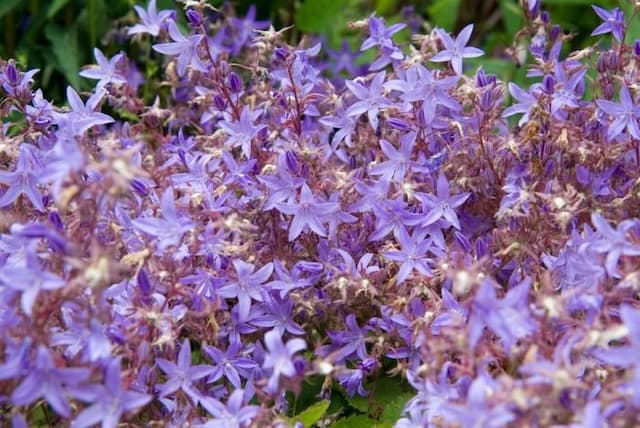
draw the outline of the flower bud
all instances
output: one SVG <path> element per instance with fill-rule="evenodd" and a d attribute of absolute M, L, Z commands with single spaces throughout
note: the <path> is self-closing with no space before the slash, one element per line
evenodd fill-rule
<path fill-rule="evenodd" d="M 214 106 L 215 104 L 216 109 L 221 110 L 225 110 L 226 106 L 226 102 L 225 101 L 220 95 L 216 94 L 213 98 Z"/>
<path fill-rule="evenodd" d="M 611 52 L 608 57 L 608 59 L 607 64 L 609 69 L 613 71 L 617 70 L 619 63 L 618 59 L 618 55 L 614 52 Z"/>
<path fill-rule="evenodd" d="M 132 179 L 130 183 L 130 184 L 133 189 L 138 195 L 142 197 L 146 197 L 149 193 L 147 186 L 139 180 L 137 179 Z"/>
<path fill-rule="evenodd" d="M 606 57 L 604 53 L 601 53 L 598 58 L 596 65 L 596 68 L 599 73 L 603 73 L 606 72 L 607 66 L 607 61 Z"/>
<path fill-rule="evenodd" d="M 634 41 L 633 45 L 633 49 L 634 55 L 639 56 L 640 56 L 640 39 L 638 39 Z"/>
<path fill-rule="evenodd" d="M 188 9 L 186 13 L 186 16 L 190 24 L 191 25 L 195 27 L 200 26 L 202 23 L 202 18 L 199 12 L 193 9 Z"/>
<path fill-rule="evenodd" d="M 50 211 L 48 216 L 49 220 L 58 231 L 63 231 L 64 228 L 64 224 L 60 216 L 57 211 Z"/>
<path fill-rule="evenodd" d="M 562 30 L 560 26 L 556 25 L 554 25 L 551 30 L 550 38 L 552 41 L 556 41 L 562 33 Z"/>
<path fill-rule="evenodd" d="M 139 271 L 139 272 L 137 276 L 137 284 L 141 291 L 143 295 L 147 296 L 151 294 L 153 287 L 150 281 L 145 269 L 144 268 Z"/>
<path fill-rule="evenodd" d="M 550 21 L 550 16 L 548 12 L 549 11 L 544 11 L 540 14 L 540 18 L 541 20 L 544 24 L 548 24 Z"/>
<path fill-rule="evenodd" d="M 545 92 L 549 94 L 553 93 L 555 86 L 555 82 L 553 76 L 549 75 L 545 75 L 543 79 L 543 87 Z"/>
<path fill-rule="evenodd" d="M 298 171 L 299 165 L 298 163 L 296 154 L 290 151 L 286 151 L 285 154 L 285 161 L 287 166 L 290 171 L 295 173 Z"/>
<path fill-rule="evenodd" d="M 409 125 L 404 120 L 397 118 L 388 118 L 387 123 L 391 128 L 406 132 L 410 129 Z"/>
<path fill-rule="evenodd" d="M 235 72 L 231 72 L 229 75 L 229 85 L 231 89 L 234 93 L 239 93 L 242 89 L 242 82 L 240 78 Z"/>
<path fill-rule="evenodd" d="M 18 72 L 14 64 L 10 62 L 7 66 L 6 70 L 6 74 L 9 81 L 11 85 L 15 86 L 18 82 L 19 76 L 18 77 Z"/>

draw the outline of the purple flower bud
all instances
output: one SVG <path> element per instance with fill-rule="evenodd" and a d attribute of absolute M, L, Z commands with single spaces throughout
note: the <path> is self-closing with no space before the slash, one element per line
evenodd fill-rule
<path fill-rule="evenodd" d="M 133 189 L 138 195 L 142 197 L 146 197 L 149 193 L 147 186 L 139 180 L 137 179 L 132 179 L 130 183 L 130 184 Z"/>
<path fill-rule="evenodd" d="M 609 69 L 613 71 L 617 70 L 619 63 L 617 54 L 615 52 L 611 52 L 608 57 L 608 59 L 607 64 Z"/>
<path fill-rule="evenodd" d="M 376 360 L 372 358 L 367 358 L 361 362 L 360 361 L 359 366 L 362 371 L 367 374 L 370 374 L 374 372 L 378 365 Z"/>
<path fill-rule="evenodd" d="M 484 239 L 478 238 L 475 243 L 476 251 L 476 257 L 479 259 L 487 255 L 488 253 L 488 248 L 487 244 Z"/>
<path fill-rule="evenodd" d="M 301 261 L 295 264 L 295 269 L 307 273 L 314 274 L 318 274 L 322 273 L 324 269 L 323 264 L 318 262 Z"/>
<path fill-rule="evenodd" d="M 60 216 L 57 211 L 50 211 L 48 216 L 49 220 L 58 231 L 63 231 L 64 229 L 64 224 Z"/>
<path fill-rule="evenodd" d="M 607 99 L 609 100 L 613 98 L 615 92 L 615 88 L 614 87 L 611 83 L 607 83 L 604 88 L 603 94 L 605 99 Z"/>
<path fill-rule="evenodd" d="M 10 62 L 7 66 L 6 70 L 6 74 L 9 81 L 11 85 L 15 86 L 18 82 L 19 76 L 18 77 L 18 72 L 14 64 Z"/>
<path fill-rule="evenodd" d="M 601 53 L 598 58 L 596 66 L 597 72 L 602 73 L 606 72 L 607 66 L 607 61 L 606 57 L 604 53 Z"/>
<path fill-rule="evenodd" d="M 392 128 L 405 132 L 409 130 L 410 128 L 408 124 L 404 120 L 397 118 L 390 118 L 387 120 L 387 124 Z"/>
<path fill-rule="evenodd" d="M 544 24 L 548 24 L 550 21 L 550 16 L 548 12 L 549 11 L 542 11 L 541 15 L 540 13 L 540 18 L 541 20 Z"/>
<path fill-rule="evenodd" d="M 633 49 L 634 55 L 639 56 L 640 56 L 640 39 L 638 39 L 634 41 L 633 45 Z"/>
<path fill-rule="evenodd" d="M 215 107 L 219 110 L 222 111 L 226 109 L 226 103 L 225 101 L 220 95 L 216 94 L 213 99 Z"/>
<path fill-rule="evenodd" d="M 235 72 L 231 72 L 229 75 L 229 85 L 231 89 L 234 93 L 239 93 L 242 89 L 242 82 L 240 78 Z"/>
<path fill-rule="evenodd" d="M 186 16 L 190 24 L 191 25 L 195 27 L 200 26 L 202 23 L 202 18 L 199 12 L 193 9 L 188 9 L 186 13 Z"/>
<path fill-rule="evenodd" d="M 485 91 L 482 93 L 481 100 L 481 108 L 485 111 L 487 111 L 491 109 L 493 104 L 492 92 L 490 91 Z"/>
<path fill-rule="evenodd" d="M 288 55 L 288 50 L 282 47 L 280 47 L 275 49 L 274 54 L 275 58 L 280 61 L 285 61 Z"/>
<path fill-rule="evenodd" d="M 288 168 L 291 172 L 297 173 L 298 171 L 299 165 L 298 163 L 296 154 L 290 151 L 286 151 L 285 154 L 285 161 Z"/>
<path fill-rule="evenodd" d="M 453 233 L 456 241 L 464 250 L 464 251 L 469 252 L 471 251 L 471 244 L 467 237 L 465 236 L 461 233 L 457 231 Z"/>
<path fill-rule="evenodd" d="M 551 30 L 550 37 L 550 38 L 552 41 L 556 41 L 562 33 L 562 29 L 560 26 L 556 25 L 554 25 Z"/>
<path fill-rule="evenodd" d="M 143 295 L 147 296 L 151 294 L 153 287 L 150 281 L 145 269 L 144 268 L 139 271 L 137 278 L 137 284 L 141 291 Z"/>
<path fill-rule="evenodd" d="M 555 81 L 552 75 L 545 75 L 543 79 L 543 87 L 545 92 L 549 94 L 553 93 L 553 92 L 555 88 Z"/>

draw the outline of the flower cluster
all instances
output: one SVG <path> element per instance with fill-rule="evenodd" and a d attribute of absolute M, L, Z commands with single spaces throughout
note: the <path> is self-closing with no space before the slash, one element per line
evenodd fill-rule
<path fill-rule="evenodd" d="M 536 1 L 525 1 L 526 24 L 517 37 L 529 42 L 528 87 L 502 82 L 482 69 L 471 70 L 467 60 L 484 54 L 470 45 L 472 24 L 453 36 L 438 27 L 402 46 L 395 40 L 405 24 L 389 25 L 376 15 L 351 26 L 363 32 L 360 51 L 375 50 L 371 64 L 361 64 L 346 45 L 336 52 L 317 43 L 287 45 L 284 31 L 255 20 L 254 8 L 242 19 L 228 5 L 216 11 L 204 2 L 186 2 L 187 28 L 179 24 L 177 11 L 158 11 L 154 0 L 135 9 L 141 22 L 121 30 L 142 57 L 121 52 L 110 58 L 95 48 L 96 64 L 79 73 L 96 84 L 89 94 L 67 89 L 68 107 L 55 107 L 33 83 L 37 70 L 21 72 L 13 60 L 0 61 L 0 425 L 100 425 L 236 427 L 327 424 L 416 426 L 628 426 L 640 424 L 640 327 L 640 123 L 640 41 L 626 41 L 627 17 L 619 10 L 593 9 L 604 22 L 593 32 L 602 47 L 561 55 L 566 37 Z M 394 394 L 393 406 L 383 398 L 386 388 Z M 297 401 L 313 404 L 302 413 Z"/>

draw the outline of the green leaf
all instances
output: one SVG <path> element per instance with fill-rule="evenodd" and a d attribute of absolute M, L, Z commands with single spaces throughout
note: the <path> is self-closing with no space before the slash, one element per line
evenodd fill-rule
<path fill-rule="evenodd" d="M 322 418 L 325 414 L 330 404 L 330 400 L 323 400 L 310 406 L 295 416 L 290 419 L 292 425 L 296 422 L 300 422 L 304 424 L 307 428 L 312 426 Z"/>
<path fill-rule="evenodd" d="M 394 11 L 398 9 L 397 0 L 376 0 L 376 13 L 383 16 L 387 15 Z"/>
<path fill-rule="evenodd" d="M 332 428 L 391 428 L 393 424 L 386 422 L 380 422 L 370 418 L 364 415 L 356 415 L 337 420 L 332 426 Z"/>
<path fill-rule="evenodd" d="M 394 403 L 394 400 L 398 399 L 406 401 L 414 395 L 405 381 L 398 377 L 383 377 L 378 379 L 375 384 L 369 384 L 364 387 L 369 391 L 372 391 L 369 397 L 365 397 L 355 396 L 351 398 L 347 398 L 349 405 L 359 411 L 373 417 L 378 418 L 383 416 L 387 411 L 387 418 L 392 418 L 395 413 L 402 412 L 394 408 L 387 410 L 387 406 L 392 405 L 399 407 L 400 403 Z"/>
<path fill-rule="evenodd" d="M 416 395 L 412 393 L 403 393 L 395 398 L 391 401 L 387 403 L 384 409 L 380 418 L 381 422 L 387 422 L 392 424 L 398 421 L 400 418 L 407 402 Z"/>
<path fill-rule="evenodd" d="M 23 0 L 3 0 L 0 4 L 0 18 L 1 18 L 5 15 L 10 12 L 15 8 L 23 3 Z"/>
<path fill-rule="evenodd" d="M 300 4 L 295 13 L 295 23 L 296 29 L 303 32 L 318 33 L 323 33 L 327 35 L 330 41 L 335 40 L 339 35 L 345 26 L 345 19 L 342 12 L 344 6 L 342 0 L 307 0 Z"/>
<path fill-rule="evenodd" d="M 50 24 L 45 27 L 45 35 L 52 45 L 52 50 L 56 59 L 57 67 L 63 74 L 70 84 L 76 88 L 80 87 L 81 83 L 78 74 L 80 66 L 79 60 L 80 56 L 80 51 L 78 47 L 77 32 L 75 25 L 69 30 L 65 30 L 54 24 Z"/>
<path fill-rule="evenodd" d="M 47 19 L 51 19 L 70 1 L 68 0 L 53 0 L 49 5 L 49 6 L 47 10 Z"/>
<path fill-rule="evenodd" d="M 461 0 L 435 0 L 427 9 L 431 23 L 435 26 L 443 28 L 448 31 L 453 31 L 458 15 L 459 7 L 460 9 Z"/>
<path fill-rule="evenodd" d="M 523 17 L 522 16 L 522 8 L 513 0 L 500 0 L 500 9 L 502 13 L 504 23 L 507 30 L 509 36 L 513 36 L 519 31 L 522 26 Z"/>

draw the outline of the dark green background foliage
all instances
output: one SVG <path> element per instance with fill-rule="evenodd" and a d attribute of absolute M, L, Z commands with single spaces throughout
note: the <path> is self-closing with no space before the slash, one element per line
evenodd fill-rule
<path fill-rule="evenodd" d="M 132 9 L 133 5 L 145 1 L 127 0 L 0 0 L 0 58 L 16 58 L 22 67 L 42 69 L 37 78 L 39 87 L 43 87 L 48 98 L 61 101 L 67 82 L 80 89 L 90 89 L 90 83 L 79 77 L 77 73 L 81 66 L 93 62 L 92 47 L 97 46 L 110 55 L 127 48 L 124 29 L 135 22 L 137 17 Z M 296 25 L 290 35 L 293 43 L 303 33 L 314 33 L 322 35 L 336 48 L 346 38 L 353 48 L 358 48 L 362 36 L 346 29 L 347 22 L 363 18 L 374 11 L 391 22 L 403 20 L 401 9 L 409 6 L 431 26 L 438 26 L 454 32 L 471 21 L 476 24 L 472 43 L 484 49 L 488 55 L 474 62 L 506 79 L 522 81 L 523 71 L 518 71 L 505 51 L 514 40 L 514 35 L 522 24 L 522 13 L 517 0 L 308 0 L 300 1 L 278 0 L 241 0 L 233 2 L 241 15 L 253 4 L 257 5 L 259 19 L 269 19 L 277 26 Z M 589 33 L 598 23 L 598 17 L 590 10 L 591 0 L 547 0 L 542 3 L 551 13 L 554 22 L 562 25 L 566 32 L 576 33 L 572 48 L 578 48 L 594 42 Z M 630 12 L 632 1 L 603 0 L 596 3 L 605 8 L 620 6 Z M 177 6 L 173 0 L 158 0 L 159 9 Z M 397 36 L 399 40 L 410 37 L 410 31 L 406 30 Z M 640 38 L 640 27 L 631 31 Z M 210 0 L 213 5 L 220 5 L 222 1 Z"/>

